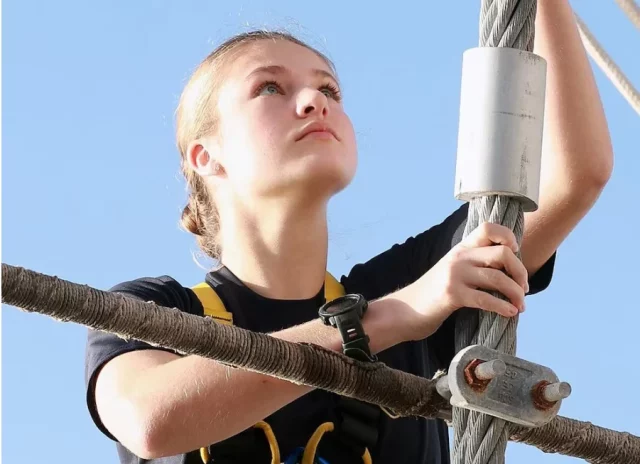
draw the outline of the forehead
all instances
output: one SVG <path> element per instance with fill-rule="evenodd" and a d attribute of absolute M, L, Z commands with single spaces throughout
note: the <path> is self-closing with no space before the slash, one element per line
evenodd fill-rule
<path fill-rule="evenodd" d="M 234 53 L 228 71 L 228 76 L 233 75 L 234 78 L 244 78 L 257 68 L 272 66 L 281 66 L 296 72 L 303 72 L 315 69 L 325 70 L 333 75 L 333 71 L 325 60 L 321 58 L 318 54 L 306 47 L 286 40 L 279 39 L 273 40 L 265 39 L 246 45 L 239 50 L 240 53 Z"/>

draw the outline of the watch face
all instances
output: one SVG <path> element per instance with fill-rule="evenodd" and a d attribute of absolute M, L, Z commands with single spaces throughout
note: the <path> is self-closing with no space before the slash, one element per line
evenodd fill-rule
<path fill-rule="evenodd" d="M 337 299 L 330 303 L 325 309 L 326 313 L 331 314 L 337 314 L 347 310 L 353 306 L 357 302 L 356 298 L 350 296 L 346 296 Z"/>

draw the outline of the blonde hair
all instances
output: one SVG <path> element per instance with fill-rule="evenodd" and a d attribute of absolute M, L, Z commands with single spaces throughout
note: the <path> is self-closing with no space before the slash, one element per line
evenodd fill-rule
<path fill-rule="evenodd" d="M 214 133 L 216 126 L 215 101 L 217 88 L 223 78 L 225 65 L 232 51 L 238 52 L 248 44 L 263 40 L 284 40 L 303 46 L 320 56 L 335 73 L 335 68 L 332 62 L 322 53 L 286 32 L 255 30 L 234 36 L 223 43 L 207 56 L 196 69 L 183 90 L 176 112 L 176 139 L 181 158 L 181 170 L 186 180 L 189 191 L 189 200 L 182 213 L 181 220 L 182 227 L 196 235 L 199 247 L 211 258 L 220 259 L 221 247 L 219 242 L 220 220 L 218 209 L 202 177 L 189 167 L 187 150 L 190 143 L 199 138 Z"/>

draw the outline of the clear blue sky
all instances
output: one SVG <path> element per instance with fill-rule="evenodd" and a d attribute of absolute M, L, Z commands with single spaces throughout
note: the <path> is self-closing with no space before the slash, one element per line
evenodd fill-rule
<path fill-rule="evenodd" d="M 288 0 L 228 2 L 196 1 L 56 1 L 11 0 L 3 3 L 3 261 L 103 289 L 130 278 L 170 274 L 188 286 L 202 280 L 203 272 L 191 259 L 197 245 L 177 224 L 186 197 L 174 144 L 173 111 L 188 73 L 217 43 L 249 26 L 285 27 L 331 55 L 343 82 L 346 105 L 359 135 L 360 169 L 354 184 L 331 204 L 330 269 L 335 275 L 440 221 L 460 204 L 453 197 L 461 57 L 462 51 L 477 44 L 479 2 L 429 2 L 403 1 L 380 4 L 328 0 L 317 4 Z M 561 414 L 640 435 L 636 364 L 639 312 L 636 294 L 640 253 L 637 241 L 640 160 L 638 142 L 640 120 L 601 72 L 595 69 L 616 152 L 615 174 L 598 204 L 560 249 L 553 283 L 545 293 L 530 298 L 519 328 L 519 356 L 548 365 L 573 385 L 573 396 L 563 404 Z M 90 460 L 93 464 L 117 463 L 114 445 L 94 428 L 85 406 L 83 371 L 86 328 L 3 306 L 2 341 L 3 461 L 12 464 L 28 459 L 57 464 Z M 639 34 L 612 2 L 575 2 L 578 12 L 633 81 L 640 87 Z M 570 459 L 512 443 L 508 449 L 508 463 L 570 463 Z"/>

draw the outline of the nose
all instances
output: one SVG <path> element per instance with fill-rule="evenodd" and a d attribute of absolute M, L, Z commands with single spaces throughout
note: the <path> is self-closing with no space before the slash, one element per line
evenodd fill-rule
<path fill-rule="evenodd" d="M 316 117 L 325 118 L 328 114 L 329 108 L 327 96 L 315 89 L 308 88 L 301 91 L 298 96 L 296 110 L 299 117 L 303 118 L 315 115 Z"/>

